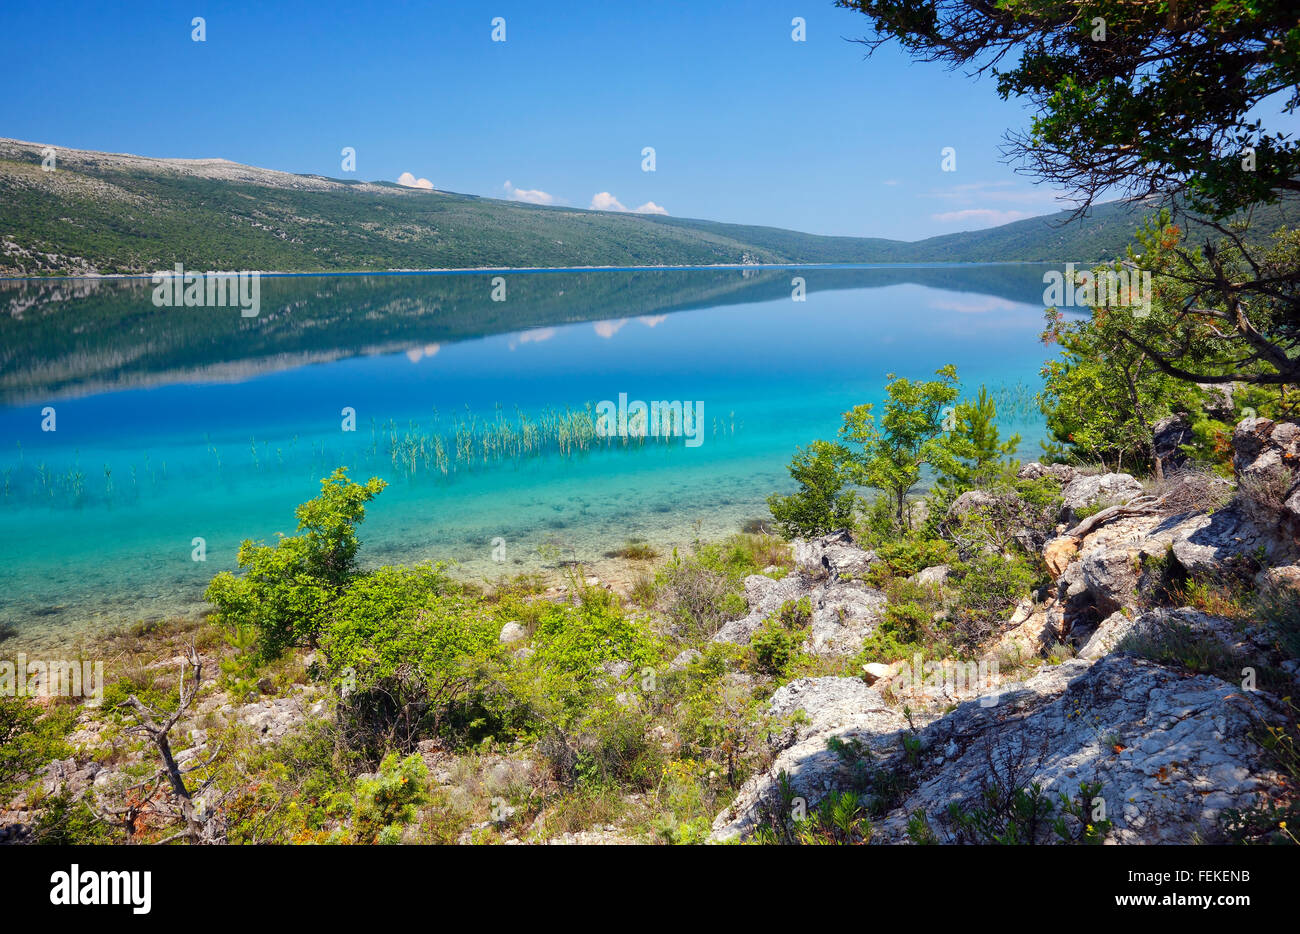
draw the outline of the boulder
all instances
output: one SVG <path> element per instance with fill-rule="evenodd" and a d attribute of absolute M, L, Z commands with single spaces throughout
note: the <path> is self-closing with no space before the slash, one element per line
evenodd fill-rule
<path fill-rule="evenodd" d="M 970 515 L 989 509 L 998 503 L 998 497 L 986 491 L 977 489 L 964 492 L 957 497 L 950 505 L 946 515 L 947 521 L 951 523 L 959 521 Z"/>
<path fill-rule="evenodd" d="M 745 617 L 725 623 L 714 636 L 713 641 L 747 645 L 755 631 L 787 601 L 809 600 L 812 614 L 804 650 L 818 654 L 838 656 L 856 653 L 881 619 L 886 603 L 885 595 L 860 579 L 875 560 L 875 554 L 854 546 L 847 532 L 839 532 L 810 541 L 795 541 L 796 570 L 779 580 L 753 574 L 744 581 L 745 596 L 749 611 Z"/>
<path fill-rule="evenodd" d="M 764 806 L 776 801 L 778 774 L 787 771 L 796 795 L 804 797 L 810 809 L 832 788 L 846 781 L 845 767 L 838 756 L 826 747 L 826 738 L 836 736 L 847 741 L 860 737 L 876 754 L 887 755 L 906 723 L 901 713 L 890 708 L 879 693 L 857 678 L 823 677 L 799 679 L 781 687 L 771 698 L 766 714 L 774 718 L 791 718 L 798 710 L 806 713 L 806 722 L 790 726 L 772 736 L 770 742 L 778 753 L 771 769 L 745 783 L 731 805 L 714 819 L 713 838 L 719 840 L 735 839 L 750 834 L 759 820 Z"/>
<path fill-rule="evenodd" d="M 874 662 L 863 665 L 864 679 L 868 685 L 873 684 L 879 680 L 892 678 L 897 672 L 897 667 L 894 665 Z"/>
<path fill-rule="evenodd" d="M 1122 503 L 1143 494 L 1143 489 L 1140 483 L 1131 475 L 1123 473 L 1108 473 L 1097 475 L 1077 476 L 1064 486 L 1062 492 L 1063 506 L 1072 512 L 1096 504 L 1104 499 L 1118 503 Z"/>
<path fill-rule="evenodd" d="M 778 611 L 786 601 L 795 601 L 810 593 L 814 584 L 803 573 L 796 571 L 778 580 L 761 575 L 749 575 L 744 582 L 744 594 L 749 610 L 745 617 L 725 623 L 714 636 L 712 641 L 747 645 L 757 629 L 766 618 Z"/>
<path fill-rule="evenodd" d="M 1140 640 L 1156 639 L 1179 629 L 1216 639 L 1229 651 L 1257 656 L 1259 647 L 1250 639 L 1256 633 L 1240 631 L 1232 621 L 1205 613 L 1190 607 L 1176 608 L 1158 608 L 1132 615 L 1116 612 L 1101 623 L 1078 652 L 1080 659 L 1099 659 L 1114 653 L 1123 653 L 1136 649 Z"/>
<path fill-rule="evenodd" d="M 949 565 L 944 564 L 925 568 L 913 575 L 912 579 L 918 583 L 931 586 L 942 586 L 949 578 L 951 570 Z"/>
<path fill-rule="evenodd" d="M 1276 422 L 1266 418 L 1256 417 L 1242 420 L 1236 427 L 1232 438 L 1234 470 L 1239 481 L 1247 477 L 1259 477 L 1278 470 L 1285 470 L 1294 476 L 1300 468 L 1300 424 L 1293 422 Z"/>
<path fill-rule="evenodd" d="M 1017 475 L 1020 479 L 1036 480 L 1046 478 L 1052 478 L 1064 486 L 1074 479 L 1078 471 L 1070 465 L 1057 463 L 1049 464 L 1043 464 L 1039 462 L 1029 462 L 1020 468 Z"/>
<path fill-rule="evenodd" d="M 885 705 L 880 694 L 857 679 L 821 678 L 792 682 L 774 695 L 768 712 L 779 716 L 803 708 L 809 722 L 782 732 L 774 766 L 745 783 L 735 801 L 714 820 L 713 837 L 720 840 L 746 836 L 762 820 L 764 806 L 776 800 L 779 774 L 784 771 L 810 811 L 828 792 L 851 787 L 844 765 L 825 745 L 831 737 L 860 743 L 884 772 L 911 779 L 896 807 L 874 825 L 876 842 L 906 842 L 909 817 L 922 810 L 941 837 L 956 832 L 946 817 L 950 804 L 964 810 L 980 807 L 986 790 L 1012 780 L 1016 788 L 1038 783 L 1054 801 L 1058 793 L 1077 797 L 1081 781 L 1099 782 L 1112 828 L 1109 839 L 1121 843 L 1181 843 L 1216 839 L 1216 819 L 1225 809 L 1248 807 L 1263 800 L 1280 780 L 1260 746 L 1249 737 L 1260 721 L 1275 722 L 1280 718 L 1279 704 L 1263 692 L 1248 693 L 1211 676 L 1174 671 L 1135 656 L 1109 655 L 1094 663 L 1080 659 L 1041 669 L 1023 684 L 1008 685 L 990 706 L 989 698 L 967 701 L 919 729 L 910 755 L 901 742 L 911 731 L 899 713 Z M 1049 842 L 1054 834 L 1045 824 L 1038 842 Z"/>
<path fill-rule="evenodd" d="M 1204 394 L 1203 409 L 1210 418 L 1225 422 L 1231 422 L 1235 415 L 1235 384 L 1227 384 L 1197 384 Z"/>
<path fill-rule="evenodd" d="M 811 593 L 812 617 L 808 638 L 804 645 L 805 650 L 815 654 L 833 656 L 855 654 L 860 650 L 865 639 L 875 628 L 883 617 L 887 599 L 884 594 L 860 581 L 831 581 Z"/>
<path fill-rule="evenodd" d="M 1255 576 L 1255 581 L 1258 592 L 1264 597 L 1284 597 L 1288 591 L 1292 593 L 1292 597 L 1300 596 L 1300 566 L 1294 565 L 1264 568 Z"/>
<path fill-rule="evenodd" d="M 1186 414 L 1178 413 L 1163 418 L 1156 422 L 1152 430 L 1155 455 L 1159 458 L 1162 467 L 1166 471 L 1184 466 L 1190 458 L 1180 449 L 1182 445 L 1189 444 L 1193 439 L 1191 420 Z"/>
<path fill-rule="evenodd" d="M 875 553 L 855 546 L 850 532 L 842 530 L 810 541 L 796 540 L 793 546 L 796 565 L 802 570 L 814 576 L 827 576 L 838 579 L 850 579 L 864 576 L 876 558 Z"/>
<path fill-rule="evenodd" d="M 511 621 L 504 624 L 499 635 L 499 641 L 504 644 L 511 644 L 522 640 L 527 637 L 527 632 L 525 628 L 516 621 Z"/>

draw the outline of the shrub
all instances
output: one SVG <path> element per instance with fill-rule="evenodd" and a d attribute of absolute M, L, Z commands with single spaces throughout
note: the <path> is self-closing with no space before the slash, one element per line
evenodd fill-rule
<path fill-rule="evenodd" d="M 402 834 L 406 827 L 415 821 L 418 808 L 428 803 L 428 771 L 419 755 L 413 755 L 401 760 L 396 753 L 389 753 L 383 760 L 376 775 L 357 781 L 355 805 L 352 822 L 352 842 L 364 844 L 393 844 L 401 842 Z"/>
<path fill-rule="evenodd" d="M 798 491 L 787 496 L 773 495 L 767 499 L 775 524 L 787 538 L 814 537 L 852 526 L 856 495 L 843 489 L 849 478 L 846 465 L 850 454 L 842 446 L 823 441 L 814 441 L 808 449 L 797 452 L 788 468 L 791 475 L 799 484 Z"/>
<path fill-rule="evenodd" d="M 811 620 L 811 604 L 807 597 L 797 601 L 787 601 L 755 631 L 750 643 L 756 669 L 763 674 L 782 679 L 788 676 L 790 667 L 798 655 L 800 646 L 806 637 L 806 630 Z"/>
<path fill-rule="evenodd" d="M 349 744 L 375 758 L 392 746 L 409 751 L 426 728 L 436 731 L 466 722 L 466 711 L 479 685 L 477 674 L 498 649 L 496 620 L 483 604 L 448 592 L 451 588 L 440 568 L 424 566 L 412 568 L 386 567 L 356 578 L 336 601 L 319 639 L 327 676 L 341 692 L 340 725 Z"/>
<path fill-rule="evenodd" d="M 76 708 L 54 706 L 45 714 L 40 706 L 29 698 L 0 696 L 0 803 L 6 802 L 16 789 L 18 780 L 49 762 L 70 752 L 63 738 L 72 728 L 76 720 Z"/>
<path fill-rule="evenodd" d="M 879 561 L 871 567 L 870 582 L 877 586 L 885 586 L 891 578 L 907 578 L 925 568 L 948 563 L 957 557 L 951 545 L 943 539 L 923 537 L 917 533 L 878 545 L 874 549 Z"/>
<path fill-rule="evenodd" d="M 671 561 L 657 573 L 655 583 L 667 616 L 682 634 L 711 637 L 726 621 L 744 616 L 748 609 L 743 594 L 743 579 L 772 564 L 791 565 L 789 549 L 768 536 L 739 535 L 723 543 L 699 546 L 693 555 L 682 559 L 675 549 Z"/>
<path fill-rule="evenodd" d="M 359 545 L 355 526 L 364 519 L 364 506 L 387 485 L 376 477 L 363 485 L 348 480 L 345 468 L 339 468 L 321 482 L 321 495 L 297 507 L 298 535 L 281 538 L 273 547 L 246 540 L 241 544 L 237 558 L 242 577 L 223 571 L 212 579 L 204 597 L 217 606 L 217 620 L 230 627 L 247 626 L 257 631 L 259 651 L 264 660 L 275 659 L 291 646 L 314 645 L 334 601 L 356 574 L 355 561 Z"/>
<path fill-rule="evenodd" d="M 1014 607 L 1045 579 L 1044 574 L 1030 559 L 1018 554 L 1006 557 L 1000 554 L 982 554 L 953 567 L 957 593 L 954 621 L 965 646 L 974 647 L 994 630 L 999 623 L 1007 618 Z"/>

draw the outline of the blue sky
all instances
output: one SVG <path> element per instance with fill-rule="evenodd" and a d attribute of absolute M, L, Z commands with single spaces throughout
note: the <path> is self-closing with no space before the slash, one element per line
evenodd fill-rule
<path fill-rule="evenodd" d="M 866 19 L 822 0 L 623 3 L 211 3 L 137 3 L 129 15 L 110 3 L 6 2 L 0 18 L 0 72 L 9 91 L 0 100 L 0 135 L 63 146 L 165 157 L 218 157 L 276 169 L 341 177 L 342 147 L 356 148 L 356 178 L 394 180 L 407 171 L 443 190 L 588 207 L 598 204 L 825 233 L 910 239 L 992 225 L 1057 209 L 1052 192 L 1016 175 L 997 153 L 1006 128 L 1027 126 L 1028 114 L 1020 103 L 999 101 L 992 81 L 911 62 L 891 48 L 866 61 L 863 47 L 845 40 L 865 34 Z M 807 42 L 791 41 L 791 19 L 806 19 Z M 491 42 L 492 18 L 506 19 L 506 42 Z M 941 171 L 941 150 L 956 148 L 956 172 Z M 206 20 L 206 42 L 192 42 L 191 19 Z M 656 150 L 656 172 L 642 172 L 642 149 Z"/>

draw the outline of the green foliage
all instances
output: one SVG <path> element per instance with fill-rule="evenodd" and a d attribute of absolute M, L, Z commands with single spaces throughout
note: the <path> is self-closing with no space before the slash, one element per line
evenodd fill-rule
<path fill-rule="evenodd" d="M 967 646 L 972 648 L 993 631 L 998 624 L 1009 616 L 1013 607 L 1046 579 L 1045 571 L 1041 566 L 1041 558 L 1034 560 L 1020 553 L 1006 556 L 994 553 L 977 555 L 968 561 L 955 564 L 952 570 L 957 596 L 955 601 L 954 620 Z"/>
<path fill-rule="evenodd" d="M 1153 425 L 1174 411 L 1199 411 L 1201 391 L 1195 386 L 1167 375 L 1145 354 L 1124 337 L 1123 327 L 1133 317 L 1129 310 L 1100 307 L 1092 309 L 1089 319 L 1068 320 L 1056 309 L 1048 309 L 1043 342 L 1060 344 L 1061 353 L 1043 365 L 1044 387 L 1038 398 L 1053 438 L 1078 460 L 1098 463 L 1113 470 L 1150 468 L 1154 463 Z M 1098 269 L 1092 275 L 1105 275 L 1105 269 Z"/>
<path fill-rule="evenodd" d="M 850 791 L 841 792 L 829 791 L 818 805 L 804 813 L 796 805 L 797 800 L 786 772 L 782 771 L 778 776 L 778 800 L 774 806 L 769 805 L 765 815 L 766 819 L 755 831 L 753 842 L 759 845 L 867 845 L 874 831 L 865 807 L 857 794 Z"/>
<path fill-rule="evenodd" d="M 916 382 L 890 374 L 884 411 L 877 426 L 872 404 L 859 405 L 844 414 L 840 435 L 847 441 L 862 446 L 850 461 L 851 476 L 860 484 L 887 492 L 894 502 L 896 519 L 900 525 L 909 524 L 905 509 L 907 493 L 920 481 L 922 468 L 928 466 L 945 475 L 958 471 L 960 462 L 948 433 L 953 426 L 944 424 L 950 416 L 950 408 L 958 394 L 956 368 L 949 364 L 936 371 L 937 380 Z"/>
<path fill-rule="evenodd" d="M 204 596 L 217 607 L 218 619 L 227 626 L 248 626 L 257 631 L 259 651 L 265 661 L 274 659 L 291 646 L 314 645 L 335 600 L 356 574 L 355 559 L 359 545 L 355 526 L 364 519 L 364 506 L 387 485 L 376 477 L 362 485 L 348 480 L 345 468 L 338 468 L 321 483 L 321 495 L 297 507 L 298 536 L 282 537 L 274 547 L 244 541 L 238 551 L 238 565 L 244 573 L 239 578 L 227 571 L 214 576 Z"/>
<path fill-rule="evenodd" d="M 910 659 L 916 652 L 928 657 L 944 657 L 954 652 L 952 625 L 943 619 L 936 621 L 935 616 L 943 607 L 937 588 L 896 577 L 885 584 L 888 601 L 882 620 L 865 639 L 858 660 L 859 664 Z"/>
<path fill-rule="evenodd" d="M 1005 789 L 995 784 L 986 788 L 978 805 L 966 806 L 956 803 L 949 806 L 948 817 L 958 842 L 981 844 L 1024 845 L 1046 842 L 1053 837 L 1055 842 L 1090 845 L 1101 845 L 1112 829 L 1112 822 L 1102 817 L 1092 818 L 1091 813 L 1101 794 L 1101 783 L 1080 783 L 1078 796 L 1074 799 L 1062 793 L 1054 800 L 1036 782 L 1024 787 Z"/>
<path fill-rule="evenodd" d="M 42 799 L 40 812 L 31 829 L 33 843 L 37 845 L 70 846 L 122 844 L 127 842 L 121 828 L 108 825 L 93 814 L 84 798 L 74 798 L 65 792 Z"/>
<path fill-rule="evenodd" d="M 1033 110 L 1031 132 L 1014 140 L 1014 152 L 1028 160 L 1036 174 L 1091 200 L 1117 191 L 1139 196 L 1150 192 L 1181 193 L 1197 208 L 1220 218 L 1296 189 L 1295 178 L 1300 175 L 1300 143 L 1287 133 L 1265 129 L 1257 107 L 1283 90 L 1279 108 L 1262 107 L 1263 114 L 1285 124 L 1282 114 L 1296 106 L 1293 88 L 1300 84 L 1294 7 L 1284 2 L 1220 0 L 1166 4 L 1134 4 L 1118 0 L 1020 0 L 995 4 L 899 3 L 888 0 L 838 0 L 838 6 L 859 10 L 870 19 L 878 38 L 895 40 L 917 59 L 939 61 L 962 72 L 993 69 L 1000 97 L 1024 97 Z M 1255 161 L 1248 169 L 1243 164 L 1243 151 L 1249 146 Z"/>
<path fill-rule="evenodd" d="M 670 561 L 656 573 L 655 587 L 669 620 L 684 634 L 711 635 L 725 622 L 745 615 L 748 608 L 743 596 L 743 581 L 746 576 L 759 573 L 769 565 L 790 566 L 789 549 L 770 536 L 738 535 L 723 543 L 699 545 L 691 556 L 682 557 L 675 548 Z"/>
<path fill-rule="evenodd" d="M 429 802 L 427 769 L 419 755 L 412 755 L 402 759 L 395 753 L 389 753 L 382 761 L 378 774 L 357 781 L 356 796 L 351 826 L 353 842 L 364 844 L 395 844 L 401 842 L 403 830 L 416 819 L 418 809 Z"/>
<path fill-rule="evenodd" d="M 799 483 L 799 490 L 785 497 L 774 494 L 768 497 L 768 504 L 778 528 L 787 538 L 814 537 L 852 526 L 856 499 L 856 493 L 843 489 L 849 478 L 846 468 L 848 453 L 842 446 L 823 441 L 813 441 L 809 448 L 796 454 L 789 466 L 790 475 Z"/>
<path fill-rule="evenodd" d="M 955 409 L 955 426 L 951 440 L 953 461 L 946 464 L 947 470 L 940 476 L 940 483 L 961 490 L 986 485 L 1005 473 L 1009 466 L 1005 459 L 1015 454 L 1022 438 L 1016 433 L 1003 442 L 996 424 L 997 409 L 985 386 L 981 385 L 976 398 L 960 403 Z"/>
<path fill-rule="evenodd" d="M 6 802 L 17 789 L 19 780 L 54 759 L 63 757 L 71 753 L 63 739 L 76 722 L 76 710 L 69 706 L 56 705 L 45 711 L 30 698 L 0 696 L 0 802 Z"/>
<path fill-rule="evenodd" d="M 257 694 L 257 675 L 263 659 L 259 650 L 257 632 L 250 626 L 236 625 L 227 629 L 224 634 L 226 644 L 234 651 L 218 659 L 220 675 L 219 682 L 222 689 L 238 700 L 246 701 Z"/>
<path fill-rule="evenodd" d="M 626 663 L 635 671 L 653 664 L 659 655 L 655 640 L 645 625 L 627 615 L 610 592 L 596 587 L 582 592 L 579 603 L 549 604 L 537 621 L 532 643 L 535 652 L 529 660 L 533 665 L 561 675 L 571 676 L 580 682 L 589 681 L 594 673 L 607 663 Z"/>
<path fill-rule="evenodd" d="M 798 601 L 786 601 L 776 613 L 766 619 L 754 633 L 750 643 L 756 669 L 763 674 L 783 680 L 789 676 L 791 667 L 799 655 L 799 647 L 807 638 L 807 629 L 811 621 L 811 603 L 806 596 Z"/>
<path fill-rule="evenodd" d="M 463 724 L 476 688 L 476 673 L 496 655 L 499 626 L 490 610 L 478 602 L 458 595 L 439 567 L 421 566 L 412 568 L 383 567 L 354 579 L 337 599 L 319 637 L 325 664 L 325 673 L 342 695 L 341 724 L 353 745 L 375 755 L 394 744 L 408 750 L 425 730 L 438 730 Z"/>
<path fill-rule="evenodd" d="M 892 578 L 909 577 L 926 568 L 946 564 L 955 559 L 956 555 L 950 543 L 944 539 L 926 536 L 918 532 L 912 532 L 874 545 L 874 550 L 880 561 L 871 567 L 871 582 L 877 586 L 882 586 Z"/>

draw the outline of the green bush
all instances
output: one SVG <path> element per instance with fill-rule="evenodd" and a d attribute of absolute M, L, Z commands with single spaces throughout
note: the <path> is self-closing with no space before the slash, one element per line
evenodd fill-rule
<path fill-rule="evenodd" d="M 296 511 L 299 535 L 283 537 L 273 547 L 246 540 L 241 544 L 237 558 L 242 577 L 224 571 L 213 578 L 204 597 L 217 606 L 217 620 L 230 627 L 247 626 L 257 631 L 259 652 L 266 661 L 279 657 L 287 647 L 315 644 L 319 631 L 327 621 L 331 605 L 356 574 L 355 561 L 359 545 L 355 526 L 364 519 L 365 504 L 385 488 L 385 481 L 373 477 L 364 485 L 347 480 L 346 468 L 338 468 L 321 483 L 321 495 L 300 505 Z"/>
<path fill-rule="evenodd" d="M 498 624 L 489 607 L 457 594 L 439 567 L 422 566 L 413 568 L 385 567 L 355 578 L 337 598 L 320 634 L 320 648 L 325 661 L 325 673 L 341 694 L 340 721 L 350 745 L 375 757 L 392 747 L 409 750 L 426 730 L 438 731 L 462 725 L 480 687 L 479 672 L 498 654 Z"/>
<path fill-rule="evenodd" d="M 389 753 L 382 761 L 377 775 L 359 780 L 356 787 L 356 800 L 352 822 L 352 842 L 364 844 L 395 844 L 401 842 L 402 834 L 406 827 L 415 821 L 419 808 L 429 802 L 427 769 L 419 755 L 413 755 L 402 759 L 395 753 Z"/>
<path fill-rule="evenodd" d="M 1045 580 L 1045 571 L 1029 558 L 1021 555 L 982 554 L 952 567 L 957 590 L 955 621 L 966 646 L 973 647 L 995 630 L 998 624 L 1008 618 L 1013 608 Z"/>
<path fill-rule="evenodd" d="M 774 494 L 768 497 L 768 505 L 778 528 L 788 538 L 812 538 L 853 525 L 856 494 L 843 488 L 849 479 L 848 468 L 849 452 L 843 446 L 815 440 L 808 448 L 797 453 L 788 467 L 791 476 L 800 484 L 797 492 L 784 496 Z"/>
<path fill-rule="evenodd" d="M 0 696 L 0 803 L 6 803 L 17 788 L 20 779 L 53 760 L 71 754 L 63 739 L 76 723 L 76 709 L 70 706 L 55 705 L 46 712 L 29 698 Z"/>
<path fill-rule="evenodd" d="M 693 555 L 682 558 L 675 549 L 672 558 L 656 575 L 655 585 L 665 612 L 683 635 L 712 636 L 725 622 L 744 616 L 748 609 L 743 594 L 743 578 L 758 573 L 769 564 L 790 563 L 788 548 L 777 548 L 774 540 L 766 536 L 739 535 L 726 542 L 698 546 Z"/>
<path fill-rule="evenodd" d="M 799 653 L 799 647 L 806 639 L 808 626 L 811 620 L 811 602 L 805 597 L 797 602 L 787 601 L 754 632 L 750 645 L 754 656 L 755 668 L 761 673 L 780 679 L 788 677 L 792 665 Z"/>

